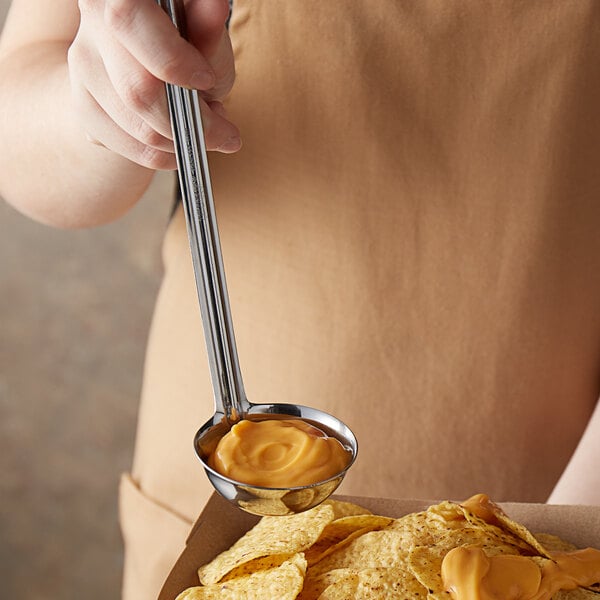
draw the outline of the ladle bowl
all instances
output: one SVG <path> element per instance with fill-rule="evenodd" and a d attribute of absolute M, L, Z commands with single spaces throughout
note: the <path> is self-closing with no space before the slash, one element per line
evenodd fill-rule
<path fill-rule="evenodd" d="M 357 456 L 357 441 L 353 433 L 343 422 L 329 414 L 311 407 L 287 404 L 250 404 L 244 418 L 252 420 L 275 419 L 279 418 L 292 419 L 297 418 L 314 425 L 328 435 L 337 439 L 349 453 L 348 463 L 342 471 L 325 480 L 306 485 L 287 488 L 274 488 L 251 485 L 232 480 L 210 467 L 207 460 L 220 440 L 231 428 L 223 414 L 218 412 L 197 431 L 194 440 L 194 447 L 208 477 L 217 492 L 237 507 L 247 512 L 263 516 L 278 516 L 302 512 L 319 504 L 329 497 L 338 487 Z"/>
<path fill-rule="evenodd" d="M 337 488 L 357 456 L 357 443 L 355 437 L 348 427 L 332 415 L 311 407 L 288 404 L 252 404 L 246 399 L 236 347 L 214 205 L 198 91 L 166 83 L 166 89 L 173 134 L 179 181 L 198 295 L 213 389 L 215 408 L 214 416 L 197 432 L 194 441 L 195 449 L 211 482 L 220 494 L 240 508 L 258 515 L 281 515 L 304 511 L 322 502 Z M 299 418 L 313 424 L 327 434 L 337 438 L 350 452 L 349 463 L 341 472 L 325 480 L 313 484 L 287 488 L 267 488 L 250 485 L 230 479 L 218 473 L 207 464 L 207 459 L 219 440 L 236 423 L 242 419 L 279 418 Z M 185 12 L 182 0 L 158 0 L 182 36 L 186 37 Z"/>

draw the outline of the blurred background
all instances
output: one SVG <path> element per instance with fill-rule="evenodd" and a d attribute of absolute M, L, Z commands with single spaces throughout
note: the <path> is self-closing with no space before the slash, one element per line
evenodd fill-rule
<path fill-rule="evenodd" d="M 160 246 L 171 208 L 174 176 L 161 173 L 140 203 L 126 216 L 114 224 L 90 230 L 66 231 L 51 229 L 27 219 L 1 200 L 0 205 L 0 428 L 0 597 L 24 600 L 114 599 L 119 597 L 122 568 L 122 549 L 117 517 L 117 489 L 120 472 L 130 470 L 146 340 L 161 273 Z M 0 0 L 0 25 L 4 21 L 11 0 Z"/>

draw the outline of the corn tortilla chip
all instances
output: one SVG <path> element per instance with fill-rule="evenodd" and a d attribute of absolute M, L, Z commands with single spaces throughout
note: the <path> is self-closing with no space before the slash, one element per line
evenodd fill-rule
<path fill-rule="evenodd" d="M 323 503 L 329 505 L 333 508 L 334 514 L 334 519 L 339 519 L 346 516 L 363 515 L 369 515 L 373 513 L 371 511 L 361 506 L 354 503 L 332 499 L 330 498 Z"/>
<path fill-rule="evenodd" d="M 546 533 L 534 533 L 535 537 L 542 546 L 549 552 L 562 551 L 572 551 L 578 549 L 575 545 L 557 536 Z"/>
<path fill-rule="evenodd" d="M 403 565 L 407 559 L 408 553 L 404 546 L 401 533 L 389 528 L 379 531 L 370 531 L 353 540 L 349 544 L 325 557 L 308 570 L 314 575 L 326 572 L 334 569 L 345 568 L 359 569 L 377 567 L 394 567 Z"/>
<path fill-rule="evenodd" d="M 327 588 L 339 580 L 354 573 L 354 571 L 350 569 L 336 569 L 313 577 L 308 570 L 307 572 L 302 590 L 296 600 L 317 600 L 326 588 Z"/>
<path fill-rule="evenodd" d="M 205 585 L 216 583 L 236 567 L 255 559 L 271 555 L 287 554 L 291 555 L 306 550 L 318 539 L 326 525 L 334 519 L 334 509 L 329 505 L 323 504 L 309 511 L 289 516 L 275 517 L 264 517 L 249 531 L 230 548 L 219 555 L 209 563 L 200 567 L 198 571 L 199 581 Z"/>
<path fill-rule="evenodd" d="M 261 571 L 223 583 L 217 583 L 206 586 L 198 586 L 189 588 L 180 594 L 176 600 L 241 600 L 262 600 L 269 598 L 280 600 L 294 600 L 302 588 L 306 566 L 306 561 L 302 554 L 296 554 L 278 567 Z"/>
<path fill-rule="evenodd" d="M 363 600 L 379 600 L 395 598 L 402 599 L 412 599 L 427 598 L 427 590 L 408 572 L 402 569 L 392 568 L 371 568 L 362 569 L 339 580 L 324 590 L 317 600 L 346 600 L 350 598 L 357 598 Z"/>
<path fill-rule="evenodd" d="M 354 572 L 350 571 L 349 573 L 339 578 L 325 589 L 318 597 L 317 600 L 344 600 L 352 598 L 358 598 L 357 593 L 357 589 L 359 580 L 358 575 Z"/>
<path fill-rule="evenodd" d="M 374 568 L 359 571 L 359 584 L 357 588 L 357 597 L 367 600 L 381 598 L 410 598 L 414 599 L 427 597 L 427 591 L 416 579 L 410 572 L 405 569 L 395 568 Z"/>
<path fill-rule="evenodd" d="M 268 598 L 306 600 L 377 600 L 385 598 L 449 600 L 441 575 L 443 561 L 447 553 L 456 547 L 475 546 L 489 556 L 506 555 L 521 556 L 541 570 L 550 562 L 550 553 L 575 550 L 574 546 L 553 535 L 532 533 L 524 526 L 513 521 L 493 502 L 487 512 L 473 508 L 478 514 L 459 504 L 447 501 L 397 519 L 376 515 L 356 504 L 329 499 L 307 512 L 279 517 L 265 517 L 229 549 L 198 570 L 202 585 L 186 590 L 176 600 L 195 600 Z M 593 587 L 556 593 L 552 600 L 600 600 L 599 592 Z M 285 498 L 265 495 L 260 501 L 284 505 Z M 296 499 L 300 503 L 311 499 L 300 494 Z"/>
<path fill-rule="evenodd" d="M 291 558 L 291 554 L 275 554 L 258 558 L 242 564 L 232 570 L 219 581 L 221 583 L 257 572 L 280 566 L 282 563 Z"/>
<path fill-rule="evenodd" d="M 499 524 L 493 523 L 489 523 L 461 505 L 453 502 L 446 501 L 436 505 L 429 507 L 426 512 L 431 515 L 435 521 L 438 517 L 442 519 L 442 529 L 444 522 L 449 528 L 456 529 L 464 529 L 469 527 L 489 532 L 490 539 L 497 540 L 504 545 L 514 546 L 520 553 L 533 554 L 535 547 L 519 534 L 512 529 L 503 526 L 500 518 L 500 514 L 507 518 L 498 506 L 492 505 L 498 510 L 494 513 L 495 521 Z"/>
<path fill-rule="evenodd" d="M 577 588 L 573 590 L 561 590 L 557 592 L 553 595 L 552 600 L 596 600 L 600 597 L 598 593 L 588 589 L 582 588 Z"/>
<path fill-rule="evenodd" d="M 512 534 L 530 547 L 532 551 L 531 554 L 538 554 L 546 558 L 551 558 L 550 554 L 529 530 L 523 525 L 510 518 L 498 505 L 491 501 L 484 495 L 487 499 L 486 508 L 491 511 L 494 519 L 499 527 Z"/>
<path fill-rule="evenodd" d="M 446 553 L 446 549 L 426 546 L 420 546 L 411 551 L 408 558 L 408 567 L 418 581 L 428 590 L 431 600 L 438 600 L 448 597 L 448 593 L 444 591 L 444 587 L 441 575 L 441 564 Z"/>
<path fill-rule="evenodd" d="M 348 544 L 353 539 L 369 531 L 378 530 L 382 529 L 394 521 L 391 518 L 375 515 L 351 515 L 353 516 L 342 517 L 333 521 L 326 526 L 318 540 L 306 551 L 306 556 L 309 566 L 313 565 L 326 556 L 339 549 L 344 545 Z"/>

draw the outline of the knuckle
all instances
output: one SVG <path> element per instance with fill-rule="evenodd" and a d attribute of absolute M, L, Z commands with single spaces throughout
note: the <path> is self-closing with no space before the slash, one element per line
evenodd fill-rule
<path fill-rule="evenodd" d="M 104 19 L 107 25 L 112 29 L 116 31 L 121 31 L 130 29 L 135 16 L 135 3 L 130 0 L 106 0 L 104 10 Z"/>
<path fill-rule="evenodd" d="M 80 43 L 77 37 L 69 47 L 67 51 L 67 64 L 71 73 L 75 72 L 82 75 L 86 70 L 86 66 L 90 64 L 91 60 L 91 53 L 85 44 Z"/>
<path fill-rule="evenodd" d="M 81 14 L 91 13 L 99 9 L 101 5 L 100 0 L 78 0 L 78 7 Z"/>
<path fill-rule="evenodd" d="M 154 170 L 168 170 L 173 168 L 174 159 L 173 155 L 149 146 L 146 146 L 141 153 L 138 161 L 141 165 Z"/>
<path fill-rule="evenodd" d="M 165 57 L 160 67 L 161 78 L 163 81 L 172 82 L 179 80 L 181 78 L 184 65 L 181 55 L 177 54 L 172 54 L 172 55 Z"/>
<path fill-rule="evenodd" d="M 146 71 L 145 73 L 128 73 L 119 84 L 121 95 L 125 104 L 135 110 L 140 111 L 148 108 L 158 101 L 163 90 L 162 84 Z"/>
<path fill-rule="evenodd" d="M 161 146 L 162 143 L 164 145 L 164 137 L 145 122 L 141 122 L 136 129 L 134 136 L 141 142 L 147 146 L 156 148 Z"/>

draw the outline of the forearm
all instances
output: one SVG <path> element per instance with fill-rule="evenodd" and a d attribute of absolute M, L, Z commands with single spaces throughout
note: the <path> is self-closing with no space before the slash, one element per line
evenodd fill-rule
<path fill-rule="evenodd" d="M 599 401 L 581 440 L 568 465 L 548 500 L 549 503 L 564 504 L 577 504 L 600 505 L 600 401 Z"/>
<path fill-rule="evenodd" d="M 62 42 L 47 42 L 20 48 L 2 58 L 0 65 L 0 81 L 11 83 L 0 86 L 0 195 L 24 214 L 45 223 L 61 227 L 83 227 L 105 223 L 117 218 L 129 209 L 141 196 L 151 181 L 154 171 L 138 165 L 88 140 L 77 119 L 73 118 L 73 107 L 66 61 L 67 45 Z"/>

